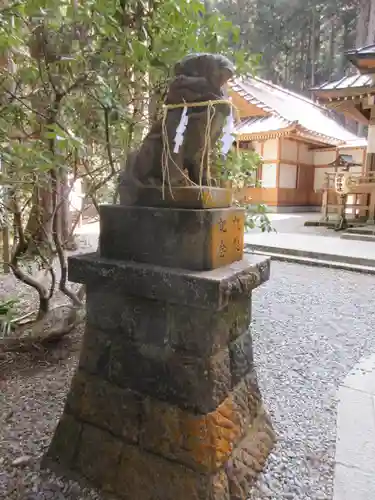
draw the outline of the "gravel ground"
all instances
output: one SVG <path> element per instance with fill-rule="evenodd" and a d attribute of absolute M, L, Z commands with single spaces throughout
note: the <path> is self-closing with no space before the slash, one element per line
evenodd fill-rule
<path fill-rule="evenodd" d="M 373 297 L 375 293 L 375 277 L 277 262 L 272 264 L 272 280 L 254 293 L 254 340 L 255 352 L 263 394 L 279 438 L 278 444 L 270 459 L 267 467 L 251 495 L 251 500 L 270 499 L 321 500 L 332 499 L 333 465 L 335 440 L 336 408 L 335 391 L 345 375 L 362 356 L 375 352 L 375 338 L 373 334 Z M 0 359 L 0 500 L 101 500 L 94 491 L 81 489 L 75 482 L 66 482 L 39 470 L 39 459 L 49 442 L 62 410 L 66 394 L 78 359 L 81 332 L 77 332 L 50 352 L 39 352 Z"/>
<path fill-rule="evenodd" d="M 60 416 L 75 368 L 78 361 L 82 331 L 81 327 L 54 348 L 24 353 L 0 355 L 0 500 L 101 500 L 101 496 L 93 490 L 81 488 L 76 482 L 64 481 L 45 471 L 40 471 L 40 458 L 48 446 Z M 11 274 L 0 278 L 0 298 L 18 297 L 21 301 L 23 311 L 34 310 L 37 294 L 19 282 Z M 97 244 L 97 235 L 86 228 L 87 234 L 77 235 L 78 250 L 71 253 L 79 253 L 95 251 Z M 66 298 L 58 292 L 53 305 L 66 302 Z"/>
<path fill-rule="evenodd" d="M 333 474 L 336 432 L 336 390 L 348 372 L 361 358 L 375 352 L 373 308 L 375 289 L 375 277 L 342 271 L 273 262 L 271 281 L 254 293 L 253 316 L 254 347 L 262 393 L 278 435 L 278 443 L 250 498 L 254 500 L 266 499 L 279 500 L 331 500 L 333 496 Z"/>

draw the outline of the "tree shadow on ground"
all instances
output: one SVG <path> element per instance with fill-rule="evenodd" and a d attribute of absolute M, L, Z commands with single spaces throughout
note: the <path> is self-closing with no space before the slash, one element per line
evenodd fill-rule
<path fill-rule="evenodd" d="M 45 369 L 55 365 L 63 366 L 74 357 L 78 358 L 80 349 L 83 332 L 83 326 L 79 325 L 71 334 L 64 337 L 61 340 L 46 347 L 35 346 L 30 348 L 26 351 L 21 351 L 0 353 L 0 381 L 4 381 L 7 379 L 15 376 L 28 377 L 32 376 Z"/>

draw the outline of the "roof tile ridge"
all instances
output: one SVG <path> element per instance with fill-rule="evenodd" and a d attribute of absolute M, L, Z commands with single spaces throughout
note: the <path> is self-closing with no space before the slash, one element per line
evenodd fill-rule
<path fill-rule="evenodd" d="M 302 131 L 306 131 L 310 134 L 316 137 L 319 137 L 327 139 L 331 141 L 331 144 L 334 143 L 339 146 L 344 144 L 348 141 L 331 136 L 321 133 L 313 131 L 302 125 L 298 123 L 297 127 Z"/>
<path fill-rule="evenodd" d="M 246 82 L 243 81 L 245 77 L 241 76 L 233 80 L 235 85 L 236 85 L 240 86 L 244 92 L 251 95 L 251 92 L 245 88 L 244 87 L 243 85 L 241 86 L 241 83 L 246 85 Z M 252 95 L 252 97 L 251 98 L 258 102 L 263 106 L 271 110 L 271 114 L 273 113 L 277 113 L 275 109 L 271 106 L 260 99 L 259 98 Z"/>
<path fill-rule="evenodd" d="M 289 124 L 289 125 L 293 125 L 299 122 L 290 120 L 284 116 L 282 115 L 271 106 L 263 101 L 257 97 L 252 96 L 252 98 L 271 110 L 270 113 L 271 116 L 275 116 L 283 120 Z M 246 86 L 246 82 L 242 82 L 245 78 L 249 78 L 249 76 L 243 77 L 245 76 L 240 76 L 233 80 L 233 81 L 235 85 L 239 85 L 241 88 L 241 83 L 244 83 Z M 243 91 L 247 92 L 246 93 L 251 95 L 251 92 L 242 86 Z M 251 78 L 255 78 L 252 75 Z"/>
<path fill-rule="evenodd" d="M 272 88 L 276 89 L 287 95 L 293 96 L 294 97 L 321 110 L 321 111 L 328 112 L 327 108 L 312 100 L 293 91 L 284 88 L 272 82 L 268 81 L 256 76 L 250 76 L 250 75 L 246 77 L 248 78 L 252 78 L 257 81 Z"/>

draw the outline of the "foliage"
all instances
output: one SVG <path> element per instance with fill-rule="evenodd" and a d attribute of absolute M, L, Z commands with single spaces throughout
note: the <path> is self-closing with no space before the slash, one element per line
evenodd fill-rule
<path fill-rule="evenodd" d="M 84 187 L 82 206 L 112 200 L 116 195 L 116 180 L 119 169 L 125 164 L 129 150 L 135 148 L 160 109 L 168 79 L 175 62 L 188 52 L 221 52 L 232 59 L 240 72 L 251 71 L 255 60 L 238 49 L 241 33 L 221 13 L 206 11 L 204 2 L 197 0 L 90 0 L 80 3 L 69 0 L 13 0 L 0 10 L 0 154 L 2 161 L 1 180 L 6 189 L 3 198 L 2 214 L 7 217 L 8 226 L 13 229 L 13 244 L 11 267 L 16 277 L 35 289 L 39 296 L 38 318 L 42 319 L 48 312 L 57 285 L 76 307 L 82 306 L 82 297 L 68 287 L 65 249 L 71 242 L 72 225 L 69 216 L 69 195 L 75 180 L 81 180 Z M 37 267 L 44 271 L 42 280 L 34 275 L 32 261 L 37 261 Z M 56 260 L 61 270 L 56 275 Z"/>
<path fill-rule="evenodd" d="M 240 26 L 240 39 L 237 46 L 249 53 L 262 54 L 259 69 L 260 76 L 297 91 L 308 91 L 308 89 L 325 81 L 342 78 L 350 66 L 344 55 L 344 51 L 375 42 L 374 19 L 370 19 L 370 6 L 375 17 L 375 0 L 215 0 L 213 5 L 230 20 Z"/>
<path fill-rule="evenodd" d="M 246 221 L 245 225 L 247 230 L 256 228 L 260 228 L 262 232 L 268 232 L 272 231 L 271 223 L 267 215 L 267 209 L 265 205 L 261 204 L 251 204 L 251 200 L 246 199 L 245 189 L 249 187 L 260 187 L 260 183 L 257 179 L 257 172 L 261 166 L 262 160 L 261 156 L 254 151 L 242 151 L 232 150 L 225 159 L 218 160 L 219 171 L 221 180 L 224 184 L 228 183 L 232 187 L 236 204 L 244 208 L 246 213 Z"/>
<path fill-rule="evenodd" d="M 17 317 L 17 310 L 16 306 L 19 304 L 19 300 L 16 298 L 14 299 L 9 299 L 5 301 L 0 301 L 0 339 L 9 336 L 12 331 L 13 324 Z"/>
<path fill-rule="evenodd" d="M 220 176 L 222 180 L 231 183 L 233 189 L 238 191 L 246 187 L 257 186 L 256 175 L 257 171 L 261 165 L 262 159 L 255 151 L 244 151 L 238 152 L 235 150 L 231 150 L 225 159 L 219 159 L 217 163 L 220 169 Z"/>

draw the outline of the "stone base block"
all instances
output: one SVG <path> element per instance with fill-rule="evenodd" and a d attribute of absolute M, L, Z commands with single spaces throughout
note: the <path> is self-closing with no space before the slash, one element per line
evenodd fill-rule
<path fill-rule="evenodd" d="M 163 190 L 161 187 L 147 186 L 137 189 L 137 199 L 135 205 L 145 207 L 165 207 L 172 208 L 195 209 L 228 208 L 232 205 L 232 190 L 218 187 L 173 187 L 171 188 L 167 187 Z M 128 194 L 125 186 L 125 191 L 121 185 L 119 186 L 120 204 L 124 206 L 127 205 Z"/>
<path fill-rule="evenodd" d="M 69 278 L 86 284 L 87 313 L 85 335 L 78 369 L 73 379 L 64 411 L 43 464 L 69 476 L 87 480 L 116 498 L 126 500 L 247 500 L 250 485 L 262 467 L 274 442 L 272 429 L 264 412 L 254 367 L 251 331 L 249 327 L 252 290 L 269 278 L 269 261 L 260 257 L 251 257 L 218 269 L 203 272 L 107 259 L 92 254 L 70 259 Z"/>
<path fill-rule="evenodd" d="M 103 491 L 110 493 L 119 499 L 170 500 L 181 498 L 188 500 L 247 500 L 250 487 L 261 470 L 275 440 L 272 428 L 263 410 L 260 400 L 247 383 L 240 384 L 233 393 L 216 411 L 204 416 L 190 414 L 172 406 L 147 398 L 139 405 L 140 400 L 136 397 L 129 399 L 121 414 L 113 415 L 112 422 L 108 417 L 123 400 L 114 394 L 107 401 L 108 410 L 100 408 L 100 400 L 91 392 L 92 401 L 87 391 L 86 396 L 75 394 L 75 402 L 72 406 L 72 394 L 77 390 L 75 381 L 67 406 L 42 465 L 68 477 L 85 479 Z"/>
<path fill-rule="evenodd" d="M 106 259 L 95 253 L 69 257 L 69 280 L 78 283 L 82 283 L 93 289 L 101 289 L 102 293 L 122 294 L 167 302 L 209 311 L 213 314 L 227 306 L 232 300 L 249 297 L 252 291 L 269 279 L 270 271 L 270 259 L 262 256 L 246 255 L 241 261 L 213 270 L 203 272 L 156 266 L 129 261 L 125 262 Z"/>
<path fill-rule="evenodd" d="M 262 408 L 257 417 L 249 428 L 248 432 L 243 440 L 234 452 L 226 467 L 228 477 L 230 496 L 230 500 L 245 500 L 249 498 L 249 492 L 258 475 L 263 469 L 267 459 L 275 443 L 275 435 L 272 426 L 266 413 Z"/>
<path fill-rule="evenodd" d="M 261 401 L 251 374 L 243 379 L 217 408 L 209 413 L 199 414 L 159 400 L 125 389 L 113 385 L 80 369 L 74 376 L 66 404 L 65 413 L 68 419 L 72 416 L 77 421 L 103 429 L 126 442 L 138 444 L 144 449 L 165 458 L 173 460 L 203 473 L 211 473 L 220 469 L 230 457 L 235 446 L 245 435 L 249 427 L 257 417 L 261 407 Z"/>
<path fill-rule="evenodd" d="M 50 450 L 43 460 L 42 466 L 73 479 L 82 478 L 113 497 L 125 500 L 175 500 L 181 498 L 188 500 L 230 500 L 228 478 L 224 469 L 214 474 L 202 474 L 182 465 L 162 458 L 133 445 L 126 444 L 109 433 L 98 428 L 85 424 L 79 423 L 71 417 L 64 416 L 57 429 Z M 65 438 L 73 433 L 79 433 L 79 438 L 75 443 L 69 441 Z M 64 464 L 61 460 L 62 456 L 68 461 Z"/>
<path fill-rule="evenodd" d="M 100 255 L 107 259 L 127 260 L 163 266 L 202 271 L 213 269 L 241 260 L 243 256 L 244 240 L 244 210 L 235 207 L 219 209 L 206 209 L 196 210 L 138 207 L 127 207 L 119 205 L 102 205 L 100 209 Z"/>

